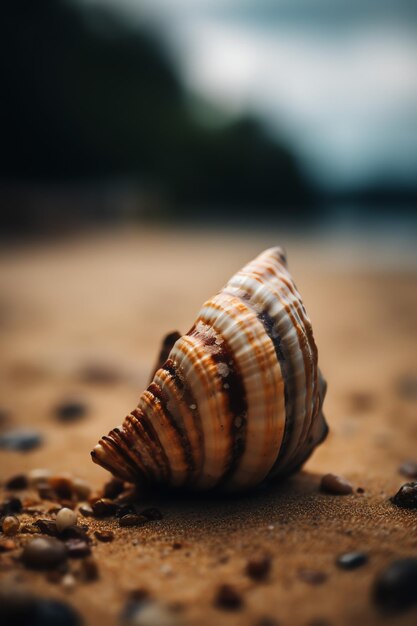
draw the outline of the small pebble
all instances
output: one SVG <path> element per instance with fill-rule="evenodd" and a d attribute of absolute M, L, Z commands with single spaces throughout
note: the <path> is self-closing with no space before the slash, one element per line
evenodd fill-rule
<path fill-rule="evenodd" d="M 22 558 L 23 564 L 32 569 L 52 569 L 63 563 L 66 560 L 68 553 L 66 546 L 60 541 L 54 538 L 42 538 L 33 539 L 24 546 L 21 558 Z"/>
<path fill-rule="evenodd" d="M 133 602 L 143 602 L 144 600 L 148 600 L 150 597 L 150 593 L 148 589 L 142 587 L 138 587 L 140 588 L 131 589 L 128 594 L 129 596 L 129 600 Z"/>
<path fill-rule="evenodd" d="M 149 519 L 143 515 L 131 514 L 127 514 L 119 519 L 119 525 L 123 527 L 141 526 L 148 523 Z"/>
<path fill-rule="evenodd" d="M 246 574 L 252 579 L 257 581 L 261 581 L 266 579 L 270 573 L 272 561 L 271 557 L 269 555 L 265 555 L 259 557 L 250 559 L 247 563 L 245 570 Z"/>
<path fill-rule="evenodd" d="M 79 372 L 79 376 L 82 381 L 94 384 L 101 384 L 105 385 L 117 383 L 123 378 L 120 372 L 110 365 L 98 363 L 92 363 L 84 366 Z"/>
<path fill-rule="evenodd" d="M 35 487 L 40 483 L 46 483 L 50 476 L 50 471 L 46 469 L 42 468 L 37 468 L 29 471 L 28 474 L 29 484 Z"/>
<path fill-rule="evenodd" d="M 272 617 L 266 616 L 262 616 L 255 622 L 254 626 L 280 626 L 280 622 L 274 618 Z"/>
<path fill-rule="evenodd" d="M 92 507 L 88 504 L 83 504 L 79 506 L 79 513 L 85 517 L 93 517 L 94 515 Z"/>
<path fill-rule="evenodd" d="M 101 498 L 92 504 L 93 514 L 98 517 L 102 517 L 111 516 L 115 514 L 117 509 L 116 505 L 109 499 L 105 498 Z"/>
<path fill-rule="evenodd" d="M 338 495 L 347 495 L 353 493 L 353 488 L 350 482 L 343 477 L 329 473 L 322 477 L 320 487 L 321 491 L 329 494 Z"/>
<path fill-rule="evenodd" d="M 163 516 L 160 510 L 156 508 L 149 508 L 142 511 L 141 510 L 141 515 L 145 516 L 148 520 L 162 520 Z"/>
<path fill-rule="evenodd" d="M 5 586 L 0 592 L 0 623 L 6 626 L 58 626 L 81 626 L 83 621 L 79 615 L 74 609 L 60 601 L 44 598 L 38 598 L 27 592 L 26 590 L 14 587 L 10 588 Z"/>
<path fill-rule="evenodd" d="M 81 579 L 87 582 L 92 582 L 99 579 L 99 569 L 96 561 L 91 557 L 87 557 L 82 560 L 81 563 L 79 572 Z"/>
<path fill-rule="evenodd" d="M 396 383 L 397 393 L 403 398 L 407 400 L 417 400 L 417 377 L 412 374 L 404 374 L 398 379 Z"/>
<path fill-rule="evenodd" d="M 147 600 L 141 601 L 133 601 L 129 600 L 124 607 L 121 618 L 123 626 L 180 626 L 181 623 L 177 614 L 168 608 L 158 603 Z"/>
<path fill-rule="evenodd" d="M 327 579 L 327 575 L 323 572 L 318 570 L 310 569 L 301 569 L 298 573 L 300 579 L 305 582 L 310 584 L 317 585 L 324 583 Z"/>
<path fill-rule="evenodd" d="M 114 541 L 114 535 L 113 531 L 109 530 L 110 531 L 102 530 L 96 530 L 94 533 L 95 537 L 100 541 L 105 543 Z"/>
<path fill-rule="evenodd" d="M 76 512 L 75 512 L 70 509 L 66 508 L 62 508 L 58 513 L 55 521 L 58 532 L 62 532 L 67 528 L 71 526 L 76 524 L 77 520 L 77 516 Z"/>
<path fill-rule="evenodd" d="M 75 588 L 76 582 L 75 577 L 69 572 L 62 577 L 61 582 L 62 587 L 66 589 L 67 591 L 71 591 Z"/>
<path fill-rule="evenodd" d="M 48 500 L 52 501 L 52 500 L 56 499 L 56 495 L 54 491 L 51 487 L 48 482 L 43 482 L 39 481 L 36 486 L 38 493 L 39 497 L 43 500 Z"/>
<path fill-rule="evenodd" d="M 17 547 L 16 543 L 12 540 L 11 539 L 7 539 L 7 540 L 0 541 L 0 553 L 4 552 L 8 552 L 13 550 L 17 548 Z"/>
<path fill-rule="evenodd" d="M 122 493 L 124 489 L 124 485 L 123 481 L 114 478 L 109 481 L 104 485 L 103 494 L 105 498 L 114 499 Z"/>
<path fill-rule="evenodd" d="M 74 489 L 73 488 L 73 483 L 71 478 L 67 476 L 52 476 L 48 478 L 48 483 L 50 487 L 59 499 L 71 501 L 73 496 Z"/>
<path fill-rule="evenodd" d="M 0 504 L 0 517 L 17 514 L 21 512 L 23 507 L 20 499 L 16 497 L 12 497 L 7 499 Z"/>
<path fill-rule="evenodd" d="M 340 555 L 336 560 L 336 563 L 340 568 L 348 570 L 355 569 L 367 563 L 368 559 L 367 555 L 362 552 L 351 552 Z"/>
<path fill-rule="evenodd" d="M 39 519 L 32 523 L 37 528 L 38 528 L 41 533 L 51 536 L 57 536 L 58 532 L 56 522 L 52 520 L 44 519 Z"/>
<path fill-rule="evenodd" d="M 63 540 L 72 539 L 78 539 L 85 542 L 90 543 L 90 539 L 88 535 L 89 527 L 86 525 L 72 525 L 63 530 L 59 537 Z"/>
<path fill-rule="evenodd" d="M 5 535 L 12 536 L 17 534 L 19 530 L 20 526 L 20 522 L 19 521 L 16 517 L 12 516 L 8 516 L 3 519 L 2 526 L 2 531 Z"/>
<path fill-rule="evenodd" d="M 408 478 L 417 478 L 417 461 L 414 461 L 410 459 L 407 460 L 406 460 L 400 465 L 399 469 L 399 473 Z"/>
<path fill-rule="evenodd" d="M 393 562 L 384 570 L 379 575 L 374 583 L 373 592 L 373 599 L 377 606 L 382 610 L 388 612 L 401 612 L 417 605 L 417 558 L 405 558 Z"/>
<path fill-rule="evenodd" d="M 222 584 L 218 589 L 215 596 L 214 602 L 217 607 L 226 610 L 232 610 L 230 611 L 239 610 L 243 605 L 243 600 L 241 595 L 232 585 L 226 584 Z"/>
<path fill-rule="evenodd" d="M 69 558 L 83 558 L 91 555 L 91 549 L 87 542 L 83 540 L 79 539 L 68 539 L 65 543 L 68 553 Z"/>
<path fill-rule="evenodd" d="M 73 478 L 73 490 L 76 495 L 78 500 L 86 500 L 90 497 L 91 493 L 91 487 L 87 481 L 77 478 Z"/>
<path fill-rule="evenodd" d="M 70 422 L 75 421 L 85 416 L 87 412 L 87 407 L 85 403 L 81 401 L 75 400 L 68 400 L 64 401 L 54 408 L 54 413 L 56 418 L 62 422 Z"/>
<path fill-rule="evenodd" d="M 398 492 L 391 498 L 391 502 L 395 505 L 402 508 L 413 509 L 417 509 L 417 482 L 410 482 L 402 485 Z"/>
<path fill-rule="evenodd" d="M 17 429 L 0 435 L 0 448 L 9 450 L 26 452 L 39 447 L 43 441 L 41 434 L 37 431 L 26 429 Z"/>
<path fill-rule="evenodd" d="M 359 413 L 366 412 L 370 410 L 374 407 L 375 403 L 375 396 L 371 392 L 365 391 L 355 391 L 350 393 L 349 400 L 350 405 L 352 411 Z"/>
<path fill-rule="evenodd" d="M 10 478 L 6 483 L 5 485 L 6 489 L 11 490 L 23 490 L 28 488 L 29 482 L 27 476 L 23 474 L 19 474 Z"/>

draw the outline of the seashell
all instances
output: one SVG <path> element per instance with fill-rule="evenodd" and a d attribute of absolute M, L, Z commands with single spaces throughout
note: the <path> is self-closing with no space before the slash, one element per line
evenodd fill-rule
<path fill-rule="evenodd" d="M 184 336 L 172 332 L 164 341 L 159 362 L 148 388 L 141 395 L 137 406 L 125 419 L 123 424 L 102 438 L 92 453 L 93 460 L 121 479 L 141 484 L 198 490 L 217 488 L 229 491 L 239 491 L 256 485 L 268 477 L 282 477 L 297 470 L 324 439 L 328 430 L 322 411 L 326 384 L 318 368 L 318 356 L 310 322 L 298 291 L 288 271 L 282 248 L 275 247 L 267 250 L 233 276 L 220 292 L 205 303 L 190 331 Z"/>

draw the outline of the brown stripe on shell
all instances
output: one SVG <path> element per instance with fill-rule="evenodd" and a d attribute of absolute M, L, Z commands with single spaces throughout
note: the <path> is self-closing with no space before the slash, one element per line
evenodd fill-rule
<path fill-rule="evenodd" d="M 204 433 L 201 422 L 201 417 L 199 412 L 197 400 L 196 400 L 191 392 L 190 388 L 185 379 L 183 374 L 172 359 L 169 358 L 162 367 L 172 378 L 178 391 L 178 395 L 182 397 L 183 402 L 185 402 L 188 407 L 195 407 L 192 409 L 192 414 L 195 426 L 195 431 L 197 435 L 200 452 L 200 458 L 194 458 L 195 467 L 194 472 L 194 476 L 189 478 L 192 483 L 198 476 L 202 469 L 204 462 Z"/>
<path fill-rule="evenodd" d="M 160 386 L 154 382 L 149 385 L 148 390 L 153 396 L 159 400 L 161 408 L 170 427 L 179 441 L 183 452 L 187 475 L 187 479 L 189 480 L 191 476 L 195 471 L 196 465 L 195 460 L 193 456 L 189 439 L 185 430 L 180 428 L 176 423 L 174 418 L 167 406 L 167 400 L 163 390 Z"/>
<path fill-rule="evenodd" d="M 253 271 L 252 269 L 244 268 L 239 275 L 245 275 L 263 285 L 267 289 L 273 289 L 273 292 L 280 301 L 288 316 L 297 334 L 299 346 L 302 355 L 304 366 L 306 394 L 305 407 L 305 415 L 302 433 L 305 429 L 305 425 L 310 423 L 311 408 L 310 381 L 310 368 L 313 360 L 309 358 L 310 347 L 307 335 L 304 329 L 307 320 L 300 313 L 297 306 L 299 297 L 297 297 L 296 289 L 290 278 L 288 282 L 283 278 L 281 272 L 279 277 L 268 269 L 267 273 L 284 283 L 288 287 L 290 292 L 295 297 L 294 301 L 288 300 L 287 296 L 275 286 L 270 284 L 267 277 L 263 275 L 261 271 Z M 295 422 L 298 416 L 294 414 L 294 406 L 290 405 L 288 413 L 286 409 L 286 418 L 284 436 L 280 449 L 279 454 L 273 469 L 277 468 L 285 457 L 287 453 L 289 443 L 295 426 Z M 290 402 L 296 393 L 296 388 L 291 393 L 289 390 L 284 400 Z M 256 310 L 256 306 L 252 299 L 252 295 L 248 293 L 248 301 Z M 294 455 L 299 446 L 297 444 L 293 451 Z M 289 380 L 287 377 L 287 389 Z M 292 310 L 294 305 L 295 311 Z M 297 315 L 298 319 L 293 316 Z M 284 266 L 285 273 L 287 271 Z M 315 348 L 314 338 L 313 343 Z"/>
<path fill-rule="evenodd" d="M 118 436 L 119 441 L 124 451 L 132 461 L 142 468 L 148 477 L 150 482 L 154 482 L 157 478 L 158 465 L 151 459 L 150 452 L 146 443 L 146 435 L 140 422 L 136 417 L 131 414 L 126 417 L 123 427 L 119 429 L 115 429 L 115 432 Z"/>
<path fill-rule="evenodd" d="M 311 323 L 308 317 L 304 306 L 301 301 L 295 285 L 291 278 L 280 276 L 280 278 L 294 296 L 295 299 L 293 303 L 299 317 L 303 322 L 303 327 L 305 334 L 303 341 L 303 347 L 308 346 L 309 352 L 302 349 L 306 379 L 306 419 L 301 432 L 298 443 L 294 451 L 294 457 L 307 439 L 310 428 L 317 414 L 319 403 L 318 374 L 317 369 L 318 352 L 313 336 Z M 308 359 L 308 354 L 311 350 L 312 359 Z M 314 402 L 312 406 L 312 397 L 314 397 Z"/>
<path fill-rule="evenodd" d="M 246 393 L 243 378 L 232 352 L 225 338 L 212 326 L 209 333 L 199 332 L 195 325 L 188 334 L 197 338 L 209 351 L 210 356 L 216 367 L 217 375 L 222 379 L 222 388 L 227 400 L 229 411 L 230 452 L 227 466 L 216 486 L 221 485 L 231 477 L 238 465 L 239 461 L 245 450 L 247 425 L 246 421 L 247 411 Z M 220 373 L 223 365 L 225 374 Z M 216 336 L 212 335 L 214 330 Z"/>
<path fill-rule="evenodd" d="M 137 467 L 132 466 L 129 462 L 126 463 L 125 458 L 121 455 L 121 451 L 112 437 L 114 431 L 110 431 L 109 436 L 102 436 L 97 447 L 91 451 L 91 456 L 93 461 L 106 469 L 123 480 L 133 481 L 141 479 L 145 479 L 145 475 L 143 475 L 139 472 Z M 98 446 L 100 449 L 100 454 L 96 449 Z"/>
<path fill-rule="evenodd" d="M 170 465 L 167 457 L 154 426 L 146 413 L 137 407 L 136 407 L 127 419 L 135 430 L 146 448 L 149 456 L 157 462 L 158 472 L 168 480 L 170 476 Z"/>
<path fill-rule="evenodd" d="M 293 429 L 296 416 L 294 414 L 295 407 L 293 402 L 296 392 L 294 382 L 292 361 L 287 354 L 283 343 L 275 328 L 275 320 L 269 314 L 267 309 L 258 314 L 257 309 L 252 300 L 252 295 L 248 292 L 245 294 L 238 295 L 232 294 L 236 297 L 252 308 L 256 316 L 262 324 L 266 333 L 272 342 L 281 370 L 284 386 L 285 419 L 284 432 L 278 456 L 273 466 L 277 468 L 282 456 L 282 451 L 285 451 L 287 442 L 290 440 Z M 298 328 L 287 304 L 281 300 L 282 304 L 294 327 Z M 268 287 L 260 277 L 252 275 L 251 278 Z M 297 336 L 299 337 L 298 331 Z"/>
<path fill-rule="evenodd" d="M 128 445 L 127 445 L 123 436 L 124 432 L 123 428 L 114 428 L 109 434 L 109 436 L 104 438 L 107 445 L 111 447 L 113 453 L 117 453 L 118 456 L 124 464 L 131 468 L 133 472 L 145 477 L 147 483 L 152 481 L 152 477 L 149 473 L 147 468 L 141 463 L 137 462 L 136 458 L 132 458 L 131 450 Z"/>

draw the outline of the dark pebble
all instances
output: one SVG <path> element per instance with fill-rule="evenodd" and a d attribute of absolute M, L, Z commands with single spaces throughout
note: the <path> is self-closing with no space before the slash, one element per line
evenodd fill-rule
<path fill-rule="evenodd" d="M 72 479 L 61 476 L 53 476 L 48 479 L 48 483 L 50 487 L 56 495 L 60 500 L 66 500 L 71 501 L 74 493 L 74 489 Z"/>
<path fill-rule="evenodd" d="M 54 538 L 42 538 L 33 539 L 24 546 L 21 558 L 24 565 L 32 569 L 52 569 L 60 565 L 65 561 L 68 555 L 67 549 L 64 543 Z"/>
<path fill-rule="evenodd" d="M 376 401 L 375 397 L 371 392 L 363 391 L 356 391 L 350 393 L 349 400 L 350 406 L 352 411 L 360 413 L 370 411 L 375 405 Z"/>
<path fill-rule="evenodd" d="M 403 398 L 409 400 L 417 400 L 417 377 L 411 374 L 405 374 L 399 378 L 396 383 L 397 393 Z"/>
<path fill-rule="evenodd" d="M 230 611 L 239 610 L 243 605 L 243 600 L 241 595 L 232 585 L 226 584 L 222 584 L 218 589 L 216 593 L 214 602 L 217 607 L 226 610 L 232 610 Z"/>
<path fill-rule="evenodd" d="M 94 533 L 95 537 L 100 541 L 105 543 L 114 541 L 114 535 L 113 531 L 97 530 Z"/>
<path fill-rule="evenodd" d="M 99 569 L 96 561 L 92 557 L 88 557 L 81 560 L 80 570 L 79 572 L 81 579 L 87 582 L 92 582 L 99 579 Z"/>
<path fill-rule="evenodd" d="M 247 562 L 245 570 L 246 574 L 252 579 L 257 581 L 261 581 L 266 579 L 270 573 L 272 561 L 271 556 L 266 555 L 251 559 Z"/>
<path fill-rule="evenodd" d="M 20 451 L 24 452 L 29 451 L 38 447 L 42 444 L 43 440 L 41 434 L 36 431 L 25 429 L 21 429 L 7 432 L 0 436 L 0 448 L 15 451 Z"/>
<path fill-rule="evenodd" d="M 125 515 L 119 519 L 119 525 L 123 527 L 127 527 L 140 526 L 147 524 L 149 521 L 149 519 L 143 515 L 129 514 Z"/>
<path fill-rule="evenodd" d="M 162 520 L 163 516 L 159 509 L 155 508 L 149 508 L 140 512 L 140 514 L 144 516 L 149 520 Z"/>
<path fill-rule="evenodd" d="M 64 540 L 74 539 L 78 539 L 85 542 L 89 543 L 92 541 L 88 535 L 89 528 L 87 525 L 75 524 L 64 529 L 60 534 L 60 538 Z"/>
<path fill-rule="evenodd" d="M 149 590 L 143 587 L 138 587 L 140 588 L 136 588 L 129 591 L 129 601 L 136 602 L 144 602 L 142 601 L 147 600 L 150 598 L 150 594 Z"/>
<path fill-rule="evenodd" d="M 135 508 L 133 504 L 124 504 L 122 505 L 117 505 L 117 509 L 115 515 L 118 519 L 126 515 L 131 514 L 137 514 Z"/>
<path fill-rule="evenodd" d="M 103 493 L 104 497 L 110 499 L 114 499 L 122 493 L 124 489 L 124 485 L 123 481 L 114 478 L 107 482 L 104 486 Z"/>
<path fill-rule="evenodd" d="M 351 552 L 340 555 L 336 560 L 336 564 L 341 568 L 347 570 L 355 569 L 367 563 L 368 559 L 367 555 L 362 552 Z"/>
<path fill-rule="evenodd" d="M 71 558 L 84 558 L 91 555 L 91 549 L 87 542 L 80 539 L 68 539 L 65 543 L 66 547 L 68 551 L 68 556 Z"/>
<path fill-rule="evenodd" d="M 417 478 L 417 461 L 410 460 L 406 460 L 400 465 L 399 469 L 399 473 L 408 478 Z"/>
<path fill-rule="evenodd" d="M 413 509 L 417 509 L 417 482 L 411 482 L 403 484 L 398 492 L 391 498 L 391 502 L 395 505 L 402 508 Z"/>
<path fill-rule="evenodd" d="M 388 612 L 402 612 L 417 604 L 417 558 L 405 558 L 393 562 L 384 570 L 380 573 L 375 582 L 373 589 L 373 597 L 374 601 L 381 610 Z"/>
<path fill-rule="evenodd" d="M 60 626 L 82 626 L 83 621 L 80 615 L 76 612 L 74 608 L 58 600 L 46 599 L 38 599 L 36 605 L 32 626 Z"/>
<path fill-rule="evenodd" d="M 261 617 L 256 621 L 254 626 L 280 626 L 280 622 L 274 618 L 272 617 L 266 616 L 262 616 L 264 617 Z"/>
<path fill-rule="evenodd" d="M 314 585 L 318 585 L 324 583 L 327 579 L 327 575 L 323 572 L 318 570 L 310 569 L 301 569 L 298 573 L 300 579 L 305 582 Z"/>
<path fill-rule="evenodd" d="M 58 534 L 58 532 L 55 521 L 46 519 L 39 519 L 33 522 L 33 526 L 36 526 L 42 534 L 46 534 L 47 535 L 56 537 Z"/>
<path fill-rule="evenodd" d="M 79 372 L 79 377 L 82 381 L 94 384 L 100 384 L 105 385 L 118 383 L 122 378 L 121 373 L 109 365 L 97 363 L 97 364 L 92 363 L 84 366 Z"/>
<path fill-rule="evenodd" d="M 78 613 L 70 606 L 60 601 L 42 598 L 37 598 L 22 591 L 8 590 L 7 593 L 3 592 L 0 597 L 0 622 L 6 626 L 58 626 L 81 626 L 83 621 Z"/>
<path fill-rule="evenodd" d="M 43 500 L 48 500 L 52 501 L 56 499 L 56 494 L 47 481 L 42 481 L 37 484 L 37 489 L 39 497 Z"/>
<path fill-rule="evenodd" d="M 63 422 L 70 422 L 75 421 L 85 416 L 87 412 L 87 407 L 85 403 L 81 401 L 75 400 L 69 400 L 61 403 L 54 409 L 54 413 L 57 419 Z"/>
<path fill-rule="evenodd" d="M 321 482 L 320 487 L 321 491 L 329 494 L 338 495 L 347 495 L 353 493 L 353 488 L 350 482 L 343 477 L 329 473 L 323 476 Z"/>
<path fill-rule="evenodd" d="M 92 517 L 93 515 L 93 510 L 91 506 L 89 505 L 83 505 L 79 507 L 79 513 L 85 517 Z"/>
<path fill-rule="evenodd" d="M 20 499 L 16 497 L 12 497 L 7 499 L 0 504 L 0 517 L 3 517 L 16 514 L 22 512 L 23 507 Z"/>
<path fill-rule="evenodd" d="M 23 490 L 28 488 L 28 479 L 26 475 L 22 474 L 11 477 L 5 484 L 6 489 L 11 490 Z"/>
<path fill-rule="evenodd" d="M 117 510 L 117 506 L 109 499 L 105 498 L 101 498 L 92 504 L 92 508 L 94 516 L 99 517 L 113 516 Z"/>

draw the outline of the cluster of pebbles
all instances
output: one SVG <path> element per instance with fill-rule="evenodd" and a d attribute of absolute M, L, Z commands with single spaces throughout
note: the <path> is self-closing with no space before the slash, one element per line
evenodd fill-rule
<path fill-rule="evenodd" d="M 100 578 L 99 565 L 93 554 L 97 542 L 108 543 L 115 539 L 118 527 L 139 527 L 164 518 L 158 508 L 143 508 L 143 494 L 139 494 L 135 488 L 114 478 L 104 485 L 100 493 L 93 494 L 90 485 L 84 480 L 68 476 L 55 476 L 44 470 L 34 470 L 25 475 L 12 476 L 4 484 L 6 497 L 0 504 L 0 570 L 23 568 L 42 572 L 48 581 L 69 590 L 79 584 L 87 584 Z M 377 607 L 389 613 L 402 611 L 417 603 L 417 559 L 407 558 L 393 561 L 375 580 L 372 589 L 372 598 Z M 0 594 L 0 621 L 6 616 L 6 623 L 28 624 L 20 614 L 27 610 L 33 615 L 39 615 L 39 625 L 48 626 L 60 621 L 63 625 L 76 626 L 82 623 L 81 617 L 65 603 L 28 596 L 16 600 L 16 589 L 6 594 Z M 176 626 L 180 622 L 176 612 L 151 600 L 145 590 L 138 590 L 128 597 L 120 618 L 123 626 L 139 626 L 153 624 L 160 626 Z M 213 606 L 224 611 L 238 611 L 246 604 L 242 593 L 231 584 L 219 584 L 213 599 Z M 244 574 L 255 583 L 268 581 L 273 566 L 272 557 L 267 554 L 258 554 L 247 561 Z M 344 496 L 354 493 L 353 485 L 344 478 L 333 474 L 327 474 L 321 479 L 320 492 L 335 496 Z M 404 484 L 391 499 L 393 505 L 409 509 L 417 509 L 417 482 L 413 481 Z M 343 570 L 354 570 L 367 564 L 370 555 L 359 551 L 338 555 L 334 565 Z M 298 571 L 299 580 L 312 585 L 319 585 L 327 581 L 327 575 L 312 568 Z M 417 478 L 417 465 L 407 460 L 400 468 L 400 473 L 409 478 Z M 97 527 L 97 520 L 113 521 L 112 530 Z M 94 530 L 89 527 L 89 519 L 95 519 Z M 363 493 L 363 489 L 357 487 L 356 492 Z"/>

